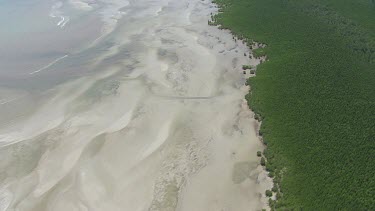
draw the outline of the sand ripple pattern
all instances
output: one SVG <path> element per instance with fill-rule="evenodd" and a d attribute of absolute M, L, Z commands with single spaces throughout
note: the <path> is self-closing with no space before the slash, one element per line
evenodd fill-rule
<path fill-rule="evenodd" d="M 130 0 L 121 12 L 121 18 L 116 19 L 116 27 L 106 36 L 84 52 L 64 58 L 58 65 L 71 65 L 77 60 L 84 63 L 90 74 L 70 80 L 41 95 L 40 106 L 29 115 L 9 124 L 0 126 L 0 211 L 10 210 L 93 211 L 171 211 L 175 210 L 190 211 L 228 211 L 259 210 L 265 205 L 260 196 L 269 185 L 260 174 L 256 152 L 263 149 L 256 135 L 257 124 L 243 99 L 247 91 L 240 65 L 254 62 L 245 57 L 246 47 L 233 41 L 229 33 L 207 25 L 208 17 L 217 9 L 207 0 Z M 88 5 L 74 1 L 76 5 Z"/>

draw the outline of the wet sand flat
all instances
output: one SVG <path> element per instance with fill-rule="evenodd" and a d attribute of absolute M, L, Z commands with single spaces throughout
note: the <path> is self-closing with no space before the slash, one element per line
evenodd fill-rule
<path fill-rule="evenodd" d="M 256 152 L 263 149 L 257 135 L 257 123 L 243 98 L 249 88 L 244 86 L 245 78 L 241 69 L 243 64 L 258 64 L 243 54 L 249 50 L 241 43 L 235 42 L 229 32 L 220 30 L 207 24 L 210 14 L 218 10 L 209 0 L 131 0 L 113 14 L 122 16 L 106 27 L 113 27 L 102 31 L 103 37 L 80 50 L 74 51 L 61 61 L 31 75 L 29 80 L 39 80 L 40 87 L 31 93 L 25 88 L 16 90 L 6 89 L 7 99 L 12 99 L 13 91 L 24 100 L 2 103 L 0 110 L 11 109 L 18 104 L 32 102 L 33 108 L 16 118 L 9 116 L 0 126 L 0 193 L 2 200 L 0 210 L 102 210 L 199 211 L 222 210 L 231 211 L 260 210 L 266 207 L 264 193 L 272 185 L 260 167 Z M 27 109 L 19 105 L 16 109 L 23 110 Z M 99 16 L 105 24 L 105 16 Z M 53 77 L 61 79 L 58 84 Z"/>

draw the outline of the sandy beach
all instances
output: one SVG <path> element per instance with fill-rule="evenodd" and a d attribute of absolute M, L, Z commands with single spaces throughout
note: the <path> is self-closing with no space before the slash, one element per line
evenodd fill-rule
<path fill-rule="evenodd" d="M 31 93 L 27 92 L 28 87 L 16 90 L 8 88 L 0 102 L 0 114 L 10 113 L 0 125 L 0 211 L 10 210 L 55 211 L 78 210 L 145 211 L 216 211 L 220 210 L 231 211 L 260 210 L 267 207 L 267 201 L 264 196 L 265 190 L 272 188 L 272 182 L 260 166 L 256 152 L 264 150 L 257 133 L 259 125 L 243 99 L 249 88 L 244 85 L 247 75 L 242 74 L 242 65 L 257 65 L 260 61 L 248 58 L 249 49 L 241 42 L 235 42 L 229 32 L 207 24 L 211 13 L 217 12 L 217 8 L 208 0 L 131 0 L 127 3 L 111 3 L 119 7 L 109 7 L 98 16 L 104 24 L 110 18 L 101 38 L 81 48 L 56 57 L 37 68 L 24 74 L 27 80 L 38 80 L 38 89 Z M 73 1 L 75 5 L 85 8 L 85 12 L 95 12 L 94 1 Z M 31 107 L 21 115 L 16 115 L 27 104 Z M 70 19 L 63 29 L 74 23 L 74 19 Z M 14 116 L 10 116 L 12 109 L 18 109 Z M 98 5 L 105 5 L 106 1 L 99 1 Z M 23 100 L 13 100 L 16 95 Z"/>

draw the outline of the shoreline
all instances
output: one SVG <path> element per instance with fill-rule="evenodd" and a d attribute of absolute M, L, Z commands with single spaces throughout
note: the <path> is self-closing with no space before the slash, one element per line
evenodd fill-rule
<path fill-rule="evenodd" d="M 113 44 L 108 46 L 102 45 L 102 51 L 88 60 L 82 57 L 82 62 L 90 62 L 91 66 L 102 71 L 60 85 L 44 98 L 39 108 L 31 113 L 30 117 L 9 129 L 4 129 L 6 137 L 28 141 L 18 143 L 3 150 L 7 152 L 18 146 L 28 147 L 31 142 L 41 144 L 30 149 L 35 165 L 31 168 L 21 172 L 19 178 L 41 178 L 29 183 L 31 189 L 11 192 L 20 199 L 8 206 L 25 209 L 47 206 L 55 210 L 64 210 L 67 204 L 73 207 L 82 200 L 88 200 L 86 206 L 112 210 L 218 210 L 260 210 L 266 207 L 266 201 L 262 202 L 262 194 L 270 182 L 260 166 L 257 151 L 263 149 L 256 132 L 258 125 L 244 98 L 248 90 L 242 70 L 242 64 L 257 62 L 247 57 L 248 51 L 244 44 L 233 40 L 231 33 L 206 25 L 211 13 L 217 10 L 209 1 L 174 1 L 173 5 L 148 4 L 144 2 L 133 2 L 126 12 L 133 20 L 124 17 L 108 38 Z M 20 152 L 5 163 L 10 172 L 14 166 Z M 80 175 L 88 175 L 79 179 L 81 186 L 77 186 L 73 179 Z M 11 189 L 21 182 L 13 181 L 8 184 Z M 103 190 L 100 194 L 89 190 L 97 187 Z M 20 195 L 20 191 L 32 193 L 24 197 Z M 64 162 L 64 168 L 58 168 L 60 162 Z M 22 165 L 30 164 L 27 159 Z M 97 197 L 101 198 L 100 203 L 96 201 Z"/>
<path fill-rule="evenodd" d="M 224 28 L 219 24 L 216 23 L 215 16 L 219 14 L 221 9 L 220 5 L 215 2 L 215 0 L 211 0 L 212 5 L 217 8 L 216 13 L 212 13 L 211 17 L 208 21 L 208 25 L 211 26 L 217 27 L 221 30 L 223 30 L 232 35 L 235 42 L 238 46 L 238 44 L 246 46 L 246 51 L 244 56 L 249 56 L 251 62 L 248 64 L 243 64 L 243 73 L 245 77 L 246 81 L 245 86 L 247 90 L 247 93 L 244 97 L 245 108 L 242 108 L 248 110 L 252 113 L 253 117 L 257 124 L 256 129 L 258 140 L 263 146 L 262 156 L 259 158 L 263 158 L 268 159 L 264 156 L 264 152 L 267 148 L 267 145 L 263 142 L 263 137 L 260 130 L 261 130 L 262 121 L 259 114 L 254 111 L 250 106 L 248 100 L 246 99 L 248 94 L 251 94 L 251 87 L 247 81 L 251 78 L 256 76 L 256 70 L 258 66 L 267 60 L 267 55 L 258 55 L 257 57 L 255 51 L 253 50 L 265 48 L 266 46 L 265 44 L 256 42 L 253 41 L 250 45 L 247 40 L 237 36 L 230 29 Z M 266 190 L 271 190 L 274 185 L 274 179 L 269 176 L 269 172 L 267 171 L 265 166 L 261 165 L 259 159 L 259 163 L 257 169 L 261 169 L 258 175 L 257 179 L 257 183 L 264 183 L 263 186 L 267 186 Z M 263 210 L 271 211 L 271 207 L 269 201 L 270 199 L 277 200 L 275 196 L 276 194 L 275 192 L 271 192 L 273 193 L 271 197 L 266 196 L 265 190 L 264 192 L 260 192 L 261 196 L 260 202 L 264 205 Z"/>
<path fill-rule="evenodd" d="M 262 121 L 260 133 L 267 148 L 264 152 L 265 157 L 262 162 L 275 184 L 272 191 L 267 191 L 268 196 L 276 195 L 277 200 L 271 197 L 269 203 L 271 209 L 290 210 L 320 210 L 324 209 L 363 210 L 375 208 L 368 181 L 372 179 L 373 171 L 369 171 L 368 155 L 372 154 L 374 121 L 372 117 L 374 112 L 373 105 L 375 101 L 372 85 L 375 84 L 374 70 L 374 46 L 371 38 L 375 33 L 374 28 L 369 25 L 374 16 L 368 8 L 374 7 L 374 2 L 367 2 L 353 10 L 348 10 L 350 2 L 340 4 L 338 0 L 333 1 L 329 4 L 322 0 L 312 2 L 307 0 L 296 1 L 273 1 L 251 0 L 247 1 L 223 0 L 212 0 L 220 6 L 220 12 L 213 17 L 213 22 L 222 29 L 229 29 L 239 37 L 251 43 L 255 40 L 267 44 L 266 48 L 252 51 L 258 57 L 267 55 L 270 61 L 257 67 L 257 77 L 250 77 L 247 82 L 252 88 L 246 98 L 251 109 L 259 114 L 255 117 Z M 358 119 L 359 115 L 365 117 Z"/>

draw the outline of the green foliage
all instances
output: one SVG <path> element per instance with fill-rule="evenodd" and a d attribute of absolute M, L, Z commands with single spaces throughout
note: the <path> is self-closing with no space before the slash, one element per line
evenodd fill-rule
<path fill-rule="evenodd" d="M 261 121 L 261 119 L 260 115 L 256 113 L 254 116 L 254 120 L 255 119 L 259 121 Z M 246 96 L 249 97 L 250 100 L 250 93 Z"/>
<path fill-rule="evenodd" d="M 273 192 L 278 192 L 278 188 L 275 186 L 273 186 L 272 191 Z"/>
<path fill-rule="evenodd" d="M 280 200 L 282 197 L 280 192 L 277 192 L 276 195 L 276 200 Z"/>
<path fill-rule="evenodd" d="M 274 173 L 273 172 L 269 172 L 268 176 L 271 178 L 275 177 L 274 176 Z"/>
<path fill-rule="evenodd" d="M 266 55 L 265 50 L 266 49 L 260 48 L 256 49 L 253 50 L 253 55 L 257 58 L 261 57 Z"/>
<path fill-rule="evenodd" d="M 257 151 L 257 156 L 259 157 L 263 156 L 262 155 L 261 151 Z"/>
<path fill-rule="evenodd" d="M 271 159 L 266 165 L 266 170 L 269 172 L 274 172 L 276 168 L 275 164 L 270 163 L 273 161 Z"/>
<path fill-rule="evenodd" d="M 271 199 L 270 197 L 269 199 L 269 203 L 268 201 L 269 206 L 271 209 L 271 211 L 274 211 L 276 206 L 276 201 Z"/>
<path fill-rule="evenodd" d="M 257 66 L 257 75 L 246 82 L 251 85 L 251 92 L 246 97 L 251 108 L 262 117 L 261 134 L 267 142 L 267 151 L 263 154 L 274 169 L 275 179 L 278 183 L 282 199 L 272 203 L 281 210 L 365 210 L 375 210 L 375 199 L 372 195 L 375 191 L 375 74 L 375 4 L 368 0 L 214 0 L 222 7 L 222 12 L 214 18 L 222 27 L 231 29 L 235 37 L 242 37 L 246 40 L 257 40 L 262 43 L 267 43 L 267 47 L 254 50 L 257 56 L 266 54 L 269 61 Z"/>
<path fill-rule="evenodd" d="M 267 165 L 266 164 L 265 158 L 263 156 L 260 161 L 260 164 L 263 166 Z"/>
<path fill-rule="evenodd" d="M 271 190 L 266 190 L 265 195 L 268 197 L 272 197 L 273 194 Z"/>
<path fill-rule="evenodd" d="M 253 67 L 250 65 L 243 65 L 242 68 L 244 70 L 251 69 Z"/>

